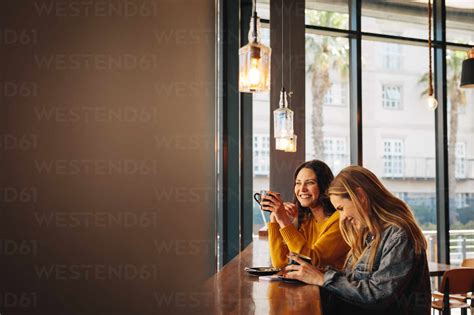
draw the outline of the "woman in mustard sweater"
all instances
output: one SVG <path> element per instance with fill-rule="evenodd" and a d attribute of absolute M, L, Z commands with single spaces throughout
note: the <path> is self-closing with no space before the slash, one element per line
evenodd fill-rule
<path fill-rule="evenodd" d="M 350 248 L 343 238 L 339 228 L 339 214 L 332 205 L 327 194 L 327 190 L 334 177 L 329 167 L 323 162 L 319 160 L 313 160 L 304 163 L 297 168 L 295 172 L 294 192 L 295 196 L 294 203 L 284 202 L 277 192 L 269 192 L 262 201 L 262 209 L 272 211 L 268 225 L 268 234 L 271 258 L 273 267 L 281 267 L 286 265 L 288 260 L 287 255 L 292 252 L 311 257 L 313 265 L 321 267 L 330 266 L 342 269 L 347 254 Z"/>

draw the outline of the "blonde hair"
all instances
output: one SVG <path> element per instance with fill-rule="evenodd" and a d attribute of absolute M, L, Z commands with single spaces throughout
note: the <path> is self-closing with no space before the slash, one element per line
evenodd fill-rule
<path fill-rule="evenodd" d="M 351 248 L 349 257 L 352 256 L 351 267 L 352 271 L 367 248 L 365 242 L 370 230 L 373 235 L 372 245 L 370 249 L 368 264 L 368 271 L 372 271 L 378 246 L 381 241 L 381 237 L 383 230 L 392 224 L 404 230 L 413 243 L 415 254 L 420 254 L 427 249 L 427 245 L 426 240 L 423 234 L 407 204 L 395 196 L 387 190 L 376 176 L 369 170 L 360 166 L 350 166 L 343 169 L 335 178 L 328 190 L 328 195 L 336 195 L 348 199 L 352 201 L 357 212 L 363 220 L 366 226 L 361 230 L 355 229 L 353 225 L 345 221 L 340 221 L 340 225 L 342 236 Z"/>

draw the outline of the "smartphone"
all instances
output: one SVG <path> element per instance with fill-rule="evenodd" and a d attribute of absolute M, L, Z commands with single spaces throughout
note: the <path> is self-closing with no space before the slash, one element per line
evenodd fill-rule
<path fill-rule="evenodd" d="M 312 265 L 312 262 L 311 257 L 310 257 L 300 254 L 292 252 L 293 255 L 297 256 L 304 261 Z M 294 260 L 290 258 L 289 259 L 289 264 L 299 265 L 299 263 Z"/>

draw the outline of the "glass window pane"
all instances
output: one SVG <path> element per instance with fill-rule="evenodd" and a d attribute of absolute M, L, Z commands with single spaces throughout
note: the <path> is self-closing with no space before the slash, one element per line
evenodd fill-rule
<path fill-rule="evenodd" d="M 450 264 L 460 264 L 464 258 L 474 258 L 474 159 L 474 147 L 472 123 L 474 119 L 474 89 L 460 89 L 459 84 L 461 69 L 461 64 L 465 57 L 464 51 L 447 50 L 447 87 L 448 109 L 448 156 L 450 197 L 449 195 L 450 213 Z"/>
<path fill-rule="evenodd" d="M 470 0 L 446 0 L 446 33 L 447 41 L 457 43 L 461 43 L 474 45 L 474 1 Z"/>
<path fill-rule="evenodd" d="M 269 187 L 269 179 L 270 147 L 269 143 L 270 139 L 270 92 L 253 93 L 253 179 L 253 187 L 254 193 L 263 190 L 267 190 Z M 258 234 L 258 230 L 265 225 L 268 219 L 268 215 L 264 214 L 256 202 L 254 202 L 253 211 L 253 234 Z M 270 33 L 268 28 L 262 27 L 262 41 L 264 44 L 269 46 L 270 38 Z"/>
<path fill-rule="evenodd" d="M 350 156 L 349 99 L 349 73 L 348 40 L 344 38 L 317 35 L 306 33 L 306 66 L 307 70 L 306 81 L 306 106 L 305 110 L 306 124 L 306 160 L 319 159 L 327 163 L 335 174 L 350 163 Z"/>
<path fill-rule="evenodd" d="M 269 20 L 270 18 L 270 5 L 269 1 L 271 0 L 258 0 L 257 3 L 257 13 L 260 18 L 263 19 Z"/>
<path fill-rule="evenodd" d="M 349 9 L 348 0 L 331 1 L 309 0 L 305 0 L 305 21 L 306 25 L 320 26 L 341 29 L 348 29 L 349 21 Z"/>
<path fill-rule="evenodd" d="M 428 255 L 430 261 L 437 261 L 436 236 L 436 194 L 435 171 L 435 142 L 434 113 L 426 108 L 422 95 L 428 86 L 424 76 L 428 71 L 428 52 L 426 47 L 413 46 L 397 44 L 398 48 L 391 48 L 387 51 L 404 51 L 403 55 L 412 56 L 396 61 L 398 66 L 396 71 L 384 66 L 385 58 L 399 58 L 397 53 L 386 57 L 383 48 L 386 43 L 380 43 L 372 41 L 363 41 L 362 49 L 363 65 L 362 80 L 363 84 L 363 161 L 365 166 L 374 172 L 388 189 L 407 203 L 414 213 L 427 238 L 429 246 Z M 395 108 L 399 110 L 386 110 Z"/>
<path fill-rule="evenodd" d="M 366 32 L 413 38 L 427 39 L 428 35 L 428 13 L 427 0 L 412 1 L 402 0 L 393 0 L 389 1 L 383 0 L 362 0 L 362 31 Z"/>

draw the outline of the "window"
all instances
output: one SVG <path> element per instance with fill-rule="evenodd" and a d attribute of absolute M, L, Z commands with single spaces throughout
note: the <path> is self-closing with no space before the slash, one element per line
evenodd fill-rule
<path fill-rule="evenodd" d="M 387 70 L 399 70 L 401 66 L 401 45 L 392 43 L 384 43 L 383 42 L 382 47 L 383 68 Z"/>
<path fill-rule="evenodd" d="M 334 173 L 350 163 L 349 155 L 349 145 L 344 142 L 350 137 L 350 109 L 348 105 L 349 101 L 349 64 L 348 53 L 349 44 L 347 38 L 331 36 L 323 36 L 307 32 L 305 37 L 306 45 L 306 99 L 305 118 L 306 136 L 305 142 L 306 160 L 321 159 L 329 165 Z M 343 19 L 335 13 L 327 16 L 332 18 L 334 23 L 338 21 L 342 23 Z M 312 12 L 318 19 L 324 17 L 325 13 Z"/>
<path fill-rule="evenodd" d="M 399 85 L 384 85 L 386 84 L 382 85 L 382 104 L 383 108 L 390 109 L 400 109 L 401 107 L 401 93 L 402 87 Z"/>
<path fill-rule="evenodd" d="M 323 103 L 325 106 L 334 104 L 333 103 L 333 88 L 330 88 L 326 93 L 324 97 Z"/>
<path fill-rule="evenodd" d="M 463 1 L 446 1 L 446 19 L 441 21 L 439 15 L 433 22 L 437 28 L 446 22 L 447 40 L 455 45 L 443 41 L 438 47 L 448 46 L 446 62 L 447 74 L 439 70 L 443 67 L 433 67 L 438 79 L 444 81 L 439 93 L 446 92 L 448 103 L 458 99 L 457 117 L 449 118 L 454 111 L 448 108 L 448 116 L 444 118 L 449 130 L 443 130 L 443 124 L 435 125 L 434 112 L 427 111 L 422 96 L 428 84 L 424 80 L 428 71 L 428 51 L 426 45 L 428 23 L 426 1 L 383 1 L 361 0 L 362 7 L 361 30 L 349 31 L 349 15 L 355 12 L 346 0 L 334 2 L 306 0 L 306 53 L 305 57 L 306 75 L 306 110 L 303 118 L 306 126 L 306 143 L 298 143 L 298 150 L 304 149 L 306 160 L 317 158 L 325 160 L 336 174 L 338 169 L 357 161 L 350 161 L 350 137 L 355 128 L 350 122 L 349 89 L 349 60 L 362 60 L 362 64 L 355 69 L 362 75 L 362 110 L 356 113 L 362 120 L 362 146 L 355 148 L 363 152 L 363 165 L 375 173 L 387 188 L 409 204 L 429 243 L 429 260 L 436 261 L 440 245 L 445 250 L 447 245 L 438 242 L 436 208 L 450 212 L 450 229 L 462 234 L 463 239 L 472 239 L 474 219 L 474 202 L 469 202 L 473 197 L 474 169 L 471 165 L 471 139 L 474 139 L 471 126 L 474 118 L 474 112 L 467 106 L 474 103 L 474 89 L 465 89 L 458 94 L 460 65 L 466 57 L 466 48 L 461 43 L 474 45 L 474 33 L 472 27 L 474 15 L 474 5 Z M 444 209 L 445 205 L 437 205 L 437 187 L 436 168 L 440 161 L 436 159 L 436 128 L 441 131 L 455 132 L 457 141 L 463 138 L 463 144 L 450 147 L 449 162 L 441 161 L 449 166 L 449 197 L 442 191 L 438 193 L 444 195 L 451 203 L 449 209 Z M 270 108 L 267 95 L 258 93 L 254 96 L 254 134 L 270 135 L 268 125 Z M 259 164 L 254 179 L 254 190 L 268 188 L 268 175 L 260 175 L 263 169 Z M 362 38 L 361 56 L 357 56 L 358 50 L 348 51 L 349 39 L 354 33 Z M 458 209 L 469 210 L 464 213 L 452 212 L 461 204 L 470 206 Z M 266 153 L 259 144 L 258 160 Z M 267 5 L 270 1 L 264 0 L 257 5 Z M 451 256 L 451 264 L 460 260 Z M 256 211 L 256 219 L 260 220 L 261 213 Z M 474 251 L 470 250 L 468 257 L 474 257 Z M 258 13 L 269 19 L 269 14 L 262 13 Z M 361 96 L 353 94 L 354 100 Z M 450 127 L 451 121 L 457 123 Z M 335 33 L 334 28 L 341 31 Z"/>
<path fill-rule="evenodd" d="M 371 0 L 361 0 L 362 4 L 362 15 L 361 19 L 362 27 L 362 31 L 366 32 L 403 37 L 418 38 L 426 39 L 428 34 L 427 4 L 427 0 L 421 1 L 393 0 L 391 1 Z"/>
<path fill-rule="evenodd" d="M 466 193 L 457 193 L 455 196 L 455 202 L 456 208 L 464 208 L 469 206 L 468 201 L 467 203 L 468 198 L 468 194 Z"/>
<path fill-rule="evenodd" d="M 343 0 L 333 1 L 329 4 L 319 0 L 305 0 L 305 24 L 309 25 L 327 27 L 341 29 L 348 29 L 349 21 L 349 14 L 348 10 L 349 6 L 349 0 Z"/>
<path fill-rule="evenodd" d="M 391 192 L 398 198 L 404 200 L 407 198 L 407 193 L 405 192 Z"/>
<path fill-rule="evenodd" d="M 348 98 L 348 84 L 344 82 L 340 82 L 342 83 L 333 83 L 331 87 L 326 93 L 324 97 L 323 104 L 326 106 L 346 106 Z"/>
<path fill-rule="evenodd" d="M 346 143 L 346 138 L 341 138 L 329 137 L 324 139 L 324 160 L 328 164 L 335 175 L 344 167 L 349 164 L 349 156 L 347 152 Z"/>
<path fill-rule="evenodd" d="M 400 140 L 384 140 L 384 175 L 387 177 L 402 177 L 404 173 L 403 164 L 403 142 Z"/>
<path fill-rule="evenodd" d="M 269 176 L 269 136 L 262 135 L 258 135 L 254 137 L 254 149 L 253 153 L 254 159 L 253 157 L 254 175 L 264 175 Z"/>
<path fill-rule="evenodd" d="M 447 74 L 446 80 L 448 107 L 447 112 L 448 151 L 450 207 L 449 233 L 450 239 L 450 264 L 460 264 L 464 258 L 474 257 L 474 250 L 469 246 L 474 234 L 474 203 L 472 199 L 474 191 L 474 180 L 471 156 L 471 142 L 474 137 L 472 122 L 474 118 L 474 113 L 470 108 L 474 102 L 474 89 L 459 89 L 459 79 L 461 72 L 461 63 L 466 58 L 465 51 L 459 50 L 447 50 L 446 56 Z M 472 41 L 474 34 L 472 30 L 472 16 L 474 12 L 474 4 L 471 4 L 470 28 L 456 21 L 466 19 L 460 15 L 460 11 L 453 8 L 448 9 L 448 13 L 454 14 L 451 26 L 447 25 L 447 36 L 458 41 Z"/>
<path fill-rule="evenodd" d="M 253 179 L 252 184 L 253 193 L 263 190 L 267 190 L 270 185 L 269 179 L 270 167 L 270 92 L 261 92 L 252 94 L 252 116 L 253 150 Z M 257 235 L 260 229 L 265 226 L 268 219 L 268 215 L 261 211 L 259 205 L 253 201 L 253 218 L 252 235 Z M 262 41 L 265 45 L 270 46 L 270 31 L 267 25 L 263 24 L 261 31 Z M 269 7 L 268 3 L 257 2 L 259 15 L 262 14 L 262 19 L 269 15 Z"/>

